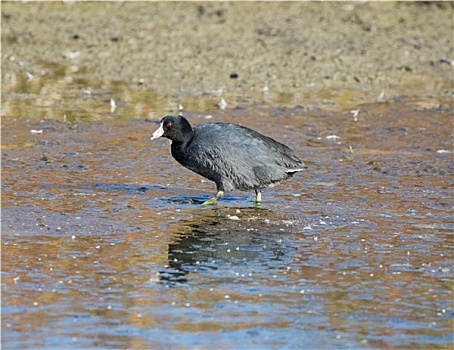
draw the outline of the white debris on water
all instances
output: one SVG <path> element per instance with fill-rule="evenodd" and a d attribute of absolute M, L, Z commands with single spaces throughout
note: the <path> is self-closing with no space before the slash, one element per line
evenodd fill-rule
<path fill-rule="evenodd" d="M 42 134 L 43 132 L 43 130 L 38 130 L 32 129 L 31 128 L 30 133 L 35 134 Z"/>
<path fill-rule="evenodd" d="M 112 100 L 111 98 L 110 103 L 110 107 L 111 105 L 110 112 L 112 114 L 114 113 L 117 106 L 116 107 L 116 103 L 113 98 Z"/>
<path fill-rule="evenodd" d="M 350 113 L 352 113 L 353 117 L 353 119 L 356 123 L 358 120 L 358 118 L 357 117 L 360 111 L 360 108 L 359 108 L 355 110 L 351 110 Z"/>
<path fill-rule="evenodd" d="M 268 81 L 265 81 L 264 86 L 262 90 L 264 92 L 268 92 L 269 90 L 269 88 Z"/>
<path fill-rule="evenodd" d="M 81 54 L 81 52 L 80 51 L 77 51 L 73 52 L 67 52 L 63 55 L 67 58 L 71 60 L 72 60 L 80 56 Z"/>
<path fill-rule="evenodd" d="M 332 139 L 337 140 L 335 139 L 341 138 L 339 136 L 332 134 L 334 135 L 330 135 L 326 136 L 326 139 Z"/>
<path fill-rule="evenodd" d="M 225 109 L 227 106 L 227 104 L 225 100 L 223 99 L 225 98 L 221 98 L 221 100 L 217 105 L 221 110 L 225 110 Z"/>
<path fill-rule="evenodd" d="M 384 102 L 387 100 L 384 98 L 385 94 L 385 90 L 382 90 L 380 94 L 379 95 L 378 97 L 377 95 L 376 102 Z"/>

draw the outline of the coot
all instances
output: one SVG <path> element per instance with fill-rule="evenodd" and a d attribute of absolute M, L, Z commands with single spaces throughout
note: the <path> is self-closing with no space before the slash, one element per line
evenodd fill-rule
<path fill-rule="evenodd" d="M 305 166 L 303 162 L 295 156 L 291 149 L 269 137 L 263 135 L 251 129 L 236 124 L 226 123 L 211 123 L 199 125 L 192 128 L 187 119 L 181 116 L 165 116 L 161 121 L 159 128 L 152 134 L 151 141 L 163 136 L 171 140 L 171 154 L 180 164 L 189 169 L 216 183 L 217 191 L 216 195 L 202 204 L 206 205 L 215 204 L 217 200 L 223 196 L 224 191 L 239 190 L 255 190 L 257 203 L 261 203 L 261 189 L 272 186 L 290 177 L 295 173 L 303 170 Z"/>

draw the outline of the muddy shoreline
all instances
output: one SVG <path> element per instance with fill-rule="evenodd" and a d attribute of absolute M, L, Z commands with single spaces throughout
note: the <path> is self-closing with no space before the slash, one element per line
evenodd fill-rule
<path fill-rule="evenodd" d="M 452 80 L 453 68 L 449 64 L 453 49 L 452 26 L 453 3 L 358 2 L 352 3 L 285 2 L 248 3 L 167 2 L 97 3 L 93 2 L 41 3 L 13 3 L 3 2 L 2 7 L 2 64 L 3 92 L 14 91 L 14 86 L 30 77 L 45 80 L 54 76 L 63 76 L 82 85 L 89 79 L 99 81 L 98 86 L 113 81 L 144 86 L 162 93 L 197 95 L 214 91 L 242 94 L 260 91 L 267 87 L 274 93 L 308 93 L 316 99 L 318 89 L 348 90 L 370 92 L 377 97 L 384 90 L 387 97 L 401 95 L 434 96 L 443 104 L 450 104 L 452 93 Z"/>

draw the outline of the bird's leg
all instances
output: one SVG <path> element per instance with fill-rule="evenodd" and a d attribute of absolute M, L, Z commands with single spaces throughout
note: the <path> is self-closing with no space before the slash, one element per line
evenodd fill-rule
<path fill-rule="evenodd" d="M 261 202 L 261 191 L 259 190 L 255 190 L 256 196 L 256 204 L 260 204 Z"/>
<path fill-rule="evenodd" d="M 209 199 L 203 203 L 201 204 L 204 205 L 214 205 L 218 199 L 222 197 L 224 194 L 225 193 L 221 190 L 218 190 L 218 191 L 215 196 Z"/>

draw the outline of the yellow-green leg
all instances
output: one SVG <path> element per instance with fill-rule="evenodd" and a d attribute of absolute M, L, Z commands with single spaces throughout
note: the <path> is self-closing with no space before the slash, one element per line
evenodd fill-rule
<path fill-rule="evenodd" d="M 256 203 L 259 204 L 261 203 L 261 191 L 259 190 L 255 190 L 256 194 Z"/>
<path fill-rule="evenodd" d="M 222 197 L 224 194 L 224 192 L 220 190 L 220 191 L 217 192 L 215 196 L 209 199 L 203 203 L 201 204 L 204 205 L 214 205 L 218 199 Z"/>

